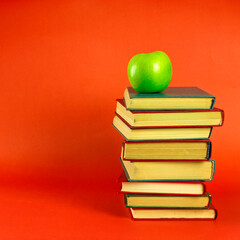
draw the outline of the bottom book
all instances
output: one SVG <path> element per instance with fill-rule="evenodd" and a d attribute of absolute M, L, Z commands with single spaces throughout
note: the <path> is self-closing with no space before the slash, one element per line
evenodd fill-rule
<path fill-rule="evenodd" d="M 150 219 L 155 220 L 164 219 L 181 220 L 179 219 L 185 220 L 189 219 L 190 220 L 196 219 L 197 220 L 215 220 L 217 216 L 217 211 L 212 206 L 208 209 L 150 209 L 130 208 L 130 211 L 133 219 L 139 220 Z"/>

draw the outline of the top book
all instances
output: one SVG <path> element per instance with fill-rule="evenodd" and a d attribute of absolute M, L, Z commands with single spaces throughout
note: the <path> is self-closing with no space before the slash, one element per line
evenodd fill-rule
<path fill-rule="evenodd" d="M 124 99 L 127 110 L 187 110 L 209 110 L 213 109 L 215 101 L 215 97 L 197 87 L 169 87 L 163 91 L 158 93 L 139 93 L 131 87 L 127 87 L 124 93 Z"/>

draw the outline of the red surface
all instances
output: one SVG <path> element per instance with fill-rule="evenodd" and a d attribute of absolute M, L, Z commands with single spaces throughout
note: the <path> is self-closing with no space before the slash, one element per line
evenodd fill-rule
<path fill-rule="evenodd" d="M 54 1 L 0 0 L 0 71 L 1 75 L 0 100 L 0 224 L 0 239 L 158 239 L 162 238 L 175 239 L 240 239 L 239 202 L 240 169 L 239 153 L 239 114 L 240 70 L 239 66 L 240 46 L 239 18 L 240 2 L 235 0 L 201 1 L 148 1 L 144 0 L 116 1 Z M 123 96 L 124 89 L 129 85 L 127 78 L 127 63 L 134 54 L 142 52 L 149 52 L 162 49 L 169 55 L 173 66 L 173 77 L 170 86 L 197 86 L 216 96 L 216 106 L 225 110 L 226 120 L 223 127 L 214 129 L 211 139 L 213 143 L 213 157 L 216 161 L 216 173 L 213 181 L 208 184 L 210 192 L 213 196 L 213 204 L 218 210 L 218 218 L 215 222 L 187 221 L 159 221 L 136 222 L 131 220 L 120 196 L 115 193 L 116 187 L 115 183 L 121 171 L 121 166 L 119 160 L 122 138 L 111 125 L 115 109 L 115 99 Z"/>

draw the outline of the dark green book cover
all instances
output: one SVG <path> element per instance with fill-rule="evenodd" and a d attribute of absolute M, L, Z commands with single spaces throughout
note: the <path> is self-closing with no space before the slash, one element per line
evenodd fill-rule
<path fill-rule="evenodd" d="M 147 182 L 153 182 L 157 181 L 161 182 L 170 181 L 175 182 L 173 181 L 179 182 L 184 181 L 188 182 L 186 181 L 211 181 L 213 178 L 215 174 L 215 161 L 214 159 L 210 159 L 207 161 L 211 161 L 213 163 L 212 170 L 212 175 L 210 179 L 149 179 L 147 180 L 143 179 L 135 180 L 131 179 L 127 171 L 127 170 L 124 165 L 123 162 L 122 158 L 120 156 L 120 161 L 123 168 L 123 169 L 128 181 L 133 182 L 140 182 L 138 181 Z M 132 161 L 130 162 L 135 162 L 133 161 Z"/>
<path fill-rule="evenodd" d="M 188 209 L 190 208 L 192 209 L 197 208 L 206 209 L 210 207 L 212 201 L 212 197 L 207 191 L 204 195 L 200 196 L 196 196 L 188 195 L 184 196 L 176 195 L 169 195 L 147 194 L 124 194 L 124 199 L 125 207 L 128 208 L 175 208 L 173 209 L 180 208 Z M 169 207 L 165 206 L 161 207 L 160 205 L 158 206 L 145 206 L 147 205 L 141 206 L 136 206 L 128 205 L 127 198 L 130 197 L 144 197 L 142 196 L 147 197 L 182 197 L 194 197 L 198 198 L 201 197 L 205 197 L 209 198 L 208 204 L 206 206 L 202 207 L 183 207 L 175 206 Z"/>
<path fill-rule="evenodd" d="M 131 87 L 128 87 L 128 88 L 130 99 L 135 98 L 203 98 L 210 97 L 215 98 L 214 96 L 208 93 L 197 87 L 169 87 L 163 91 L 158 93 L 139 93 Z"/>
<path fill-rule="evenodd" d="M 158 93 L 139 93 L 131 87 L 127 87 L 127 90 L 130 100 L 139 99 L 170 98 L 211 98 L 211 104 L 210 108 L 202 109 L 204 108 L 199 108 L 201 110 L 212 110 L 214 106 L 216 100 L 214 96 L 197 87 L 169 87 L 163 91 Z M 136 109 L 129 106 L 127 106 L 127 110 L 141 110 L 143 111 L 151 109 L 152 110 L 168 110 L 168 109 L 165 108 L 161 109 L 161 107 L 157 108 L 158 109 L 148 108 L 150 109 L 138 108 Z M 169 108 L 169 110 L 193 110 L 198 110 L 198 108 L 191 109 L 192 108 L 185 108 L 183 105 L 182 108 L 172 109 L 174 108 Z"/>

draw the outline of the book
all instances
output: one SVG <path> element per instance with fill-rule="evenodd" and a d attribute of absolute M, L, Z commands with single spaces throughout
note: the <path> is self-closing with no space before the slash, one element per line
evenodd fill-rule
<path fill-rule="evenodd" d="M 127 208 L 209 208 L 211 201 L 212 198 L 210 194 L 206 192 L 204 195 L 200 196 L 191 196 L 169 195 L 165 195 L 137 194 L 124 194 L 125 206 Z"/>
<path fill-rule="evenodd" d="M 208 140 L 173 140 L 171 141 L 129 141 L 131 142 L 126 141 L 122 143 L 121 157 L 123 160 L 136 161 L 157 160 L 155 161 L 164 160 L 208 160 L 211 156 L 211 142 Z"/>
<path fill-rule="evenodd" d="M 151 208 L 153 209 L 139 208 L 130 208 L 129 207 L 132 218 L 136 220 L 152 219 L 152 220 L 156 219 L 157 220 L 161 219 L 166 220 L 166 219 L 179 220 L 187 220 L 185 219 L 194 220 L 192 219 L 201 220 L 215 220 L 217 217 L 217 212 L 215 208 L 211 205 L 212 206 L 208 209 L 165 209 L 157 208 L 159 209 Z"/>
<path fill-rule="evenodd" d="M 123 99 L 117 99 L 116 111 L 116 115 L 119 116 L 127 122 L 130 126 L 137 127 L 157 127 L 161 126 L 165 127 L 174 126 L 180 127 L 189 126 L 222 126 L 224 118 L 224 111 L 218 108 L 214 108 L 211 110 L 194 110 L 162 111 L 141 111 L 127 110 L 124 103 Z"/>
<path fill-rule="evenodd" d="M 174 140 L 195 139 L 209 139 L 211 135 L 212 129 L 212 127 L 150 127 L 146 128 L 140 127 L 135 127 L 131 126 L 126 122 L 118 116 L 115 116 L 113 120 L 113 125 L 124 138 L 129 141 L 136 141 L 136 140 L 140 141 L 149 140 L 149 141 L 154 140 Z"/>
<path fill-rule="evenodd" d="M 197 87 L 169 87 L 163 91 L 159 93 L 139 93 L 131 87 L 127 87 L 124 93 L 124 99 L 126 106 L 128 110 L 191 110 L 209 110 L 213 108 L 215 101 L 215 97 L 208 93 L 202 90 Z"/>
<path fill-rule="evenodd" d="M 128 181 L 126 177 L 124 171 L 120 176 L 118 180 L 119 185 L 119 189 L 121 193 L 125 193 L 146 194 L 154 194 L 175 195 L 185 195 L 200 196 L 204 194 L 206 190 L 206 186 L 205 186 L 204 182 L 172 182 L 174 181 L 168 182 L 159 182 L 155 181 L 150 182 L 142 181 L 144 182 L 139 181 L 135 182 L 131 181 Z"/>
<path fill-rule="evenodd" d="M 191 160 L 183 161 L 125 161 L 120 158 L 121 163 L 125 172 L 128 181 L 194 181 L 198 180 L 203 181 L 207 181 L 212 180 L 214 175 L 215 169 L 215 160 L 211 159 L 207 161 L 189 161 Z"/>

